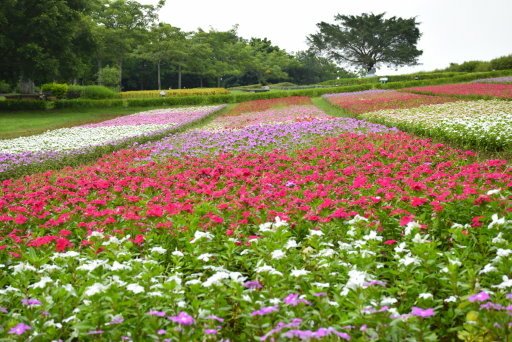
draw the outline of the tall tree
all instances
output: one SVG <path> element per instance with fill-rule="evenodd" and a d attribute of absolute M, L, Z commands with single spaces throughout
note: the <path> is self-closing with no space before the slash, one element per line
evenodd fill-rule
<path fill-rule="evenodd" d="M 88 26 L 84 19 L 84 15 L 90 3 L 85 0 L 49 0 L 45 1 L 29 0 L 6 0 L 1 4 L 0 25 L 0 50 L 2 51 L 0 59 L 0 75 L 12 80 L 18 76 L 22 92 L 30 92 L 33 88 L 33 81 L 42 81 L 52 79 L 68 79 L 76 77 L 84 59 L 91 47 L 92 42 Z"/>
<path fill-rule="evenodd" d="M 381 65 L 396 67 L 418 64 L 418 58 L 423 52 L 417 49 L 417 44 L 421 34 L 418 28 L 419 24 L 414 17 L 408 19 L 393 17 L 384 19 L 385 12 L 380 14 L 344 15 L 339 14 L 335 16 L 336 24 L 321 22 L 317 24 L 319 32 L 308 37 L 309 45 L 317 51 L 326 53 L 330 57 L 340 62 L 363 68 L 368 71 Z"/>

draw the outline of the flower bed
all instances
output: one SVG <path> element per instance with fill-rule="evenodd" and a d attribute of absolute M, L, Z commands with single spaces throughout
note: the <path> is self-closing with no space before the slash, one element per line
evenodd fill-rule
<path fill-rule="evenodd" d="M 392 90 L 370 90 L 351 93 L 328 94 L 322 96 L 332 104 L 340 107 L 354 114 L 359 114 L 379 110 L 389 109 L 410 108 L 418 107 L 424 105 L 449 102 L 456 100 L 448 97 L 439 97 L 405 93 Z"/>
<path fill-rule="evenodd" d="M 327 338 L 333 340 L 384 339 L 392 335 L 398 339 L 449 340 L 462 336 L 499 340 L 510 334 L 512 227 L 510 206 L 512 175 L 504 160 L 475 161 L 473 152 L 459 151 L 402 133 L 344 134 L 291 153 L 276 150 L 263 153 L 222 154 L 217 156 L 174 158 L 153 162 L 148 150 L 124 150 L 107 156 L 92 165 L 0 182 L 0 218 L 2 225 L 0 240 L 0 336 L 10 339 L 86 339 L 125 340 L 161 339 L 187 340 L 220 339 L 260 341 Z"/>
<path fill-rule="evenodd" d="M 290 106 L 294 106 L 311 105 L 312 103 L 310 98 L 305 96 L 294 96 L 290 97 L 271 99 L 255 100 L 251 101 L 243 102 L 239 104 L 228 113 L 228 115 L 239 115 L 243 113 L 259 112 L 264 111 L 275 108 L 280 108 Z"/>
<path fill-rule="evenodd" d="M 486 78 L 473 81 L 473 83 L 512 83 L 512 76 L 503 76 L 505 77 Z"/>
<path fill-rule="evenodd" d="M 444 95 L 454 95 L 474 97 L 490 97 L 512 99 L 512 84 L 484 83 L 463 83 L 461 84 L 455 84 L 431 86 L 408 88 L 403 91 L 411 91 L 425 94 Z"/>
<path fill-rule="evenodd" d="M 125 116 L 99 123 L 53 130 L 39 135 L 6 140 L 0 140 L 0 173 L 18 166 L 44 162 L 50 160 L 56 160 L 68 155 L 80 155 L 92 150 L 97 147 L 115 145 L 139 137 L 144 137 L 161 134 L 178 128 L 182 126 L 201 119 L 222 108 L 222 106 L 211 106 L 207 107 L 196 107 L 172 109 L 156 110 Z"/>
<path fill-rule="evenodd" d="M 408 109 L 379 111 L 362 115 L 362 118 L 375 122 L 392 126 L 404 130 L 440 138 L 470 147 L 493 151 L 512 150 L 512 103 L 508 101 L 493 100 L 481 101 L 457 102 Z"/>

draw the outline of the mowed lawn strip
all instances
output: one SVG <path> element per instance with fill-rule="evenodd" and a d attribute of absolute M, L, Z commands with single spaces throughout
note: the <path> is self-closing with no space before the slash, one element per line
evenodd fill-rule
<path fill-rule="evenodd" d="M 108 120 L 121 116 L 154 109 L 163 108 L 161 107 L 146 107 L 142 108 L 138 107 L 126 108 L 102 108 L 64 109 L 45 111 L 10 112 L 0 113 L 0 139 L 10 139 L 18 137 L 34 135 L 55 129 L 69 127 Z"/>

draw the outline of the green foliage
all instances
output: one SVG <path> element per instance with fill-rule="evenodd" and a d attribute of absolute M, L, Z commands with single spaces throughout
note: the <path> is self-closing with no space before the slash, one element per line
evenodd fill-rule
<path fill-rule="evenodd" d="M 66 84 L 52 83 L 46 83 L 48 84 L 43 84 L 40 89 L 44 92 L 50 92 L 52 97 L 53 96 L 57 98 L 61 99 L 65 97 L 68 91 L 68 85 Z"/>
<path fill-rule="evenodd" d="M 490 61 L 491 69 L 497 70 L 501 70 L 512 69 L 512 54 L 510 55 L 501 57 L 493 59 Z"/>
<path fill-rule="evenodd" d="M 33 110 L 45 110 L 49 107 L 49 103 L 45 101 L 22 100 L 8 100 L 6 101 L 0 101 L 0 111 L 10 111 Z"/>
<path fill-rule="evenodd" d="M 451 63 L 449 67 L 446 69 L 447 71 L 458 72 L 482 72 L 489 71 L 491 70 L 491 66 L 490 62 L 478 61 L 466 61 L 461 64 L 453 63 Z"/>
<path fill-rule="evenodd" d="M 98 74 L 98 82 L 103 85 L 108 86 L 106 87 L 119 88 L 120 86 L 120 82 L 121 72 L 119 68 L 112 66 L 113 67 L 108 66 L 101 69 Z"/>
<path fill-rule="evenodd" d="M 0 93 L 9 93 L 11 91 L 11 87 L 10 84 L 2 80 L 0 80 Z"/>
<path fill-rule="evenodd" d="M 119 94 L 115 91 L 111 89 L 104 86 L 92 85 L 90 86 L 83 86 L 82 91 L 82 98 L 87 99 L 110 99 L 119 97 Z"/>
<path fill-rule="evenodd" d="M 363 14 L 359 16 L 337 14 L 335 18 L 336 24 L 331 24 L 324 22 L 318 23 L 319 32 L 308 37 L 308 41 L 312 49 L 325 53 L 330 57 L 337 61 L 350 64 L 354 66 L 364 68 L 367 72 L 381 64 L 394 67 L 410 65 L 417 65 L 419 56 L 423 53 L 416 46 L 421 35 L 415 18 L 408 19 L 393 17 L 384 20 L 384 13 L 376 15 L 372 14 Z"/>

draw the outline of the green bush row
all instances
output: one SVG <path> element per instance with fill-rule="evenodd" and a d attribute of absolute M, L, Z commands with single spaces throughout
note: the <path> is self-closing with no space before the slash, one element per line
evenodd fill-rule
<path fill-rule="evenodd" d="M 0 110 L 24 110 L 35 109 L 39 110 L 53 108 L 63 109 L 68 108 L 98 108 L 121 107 L 178 106 L 205 105 L 227 103 L 235 103 L 253 100 L 262 99 L 282 98 L 292 96 L 301 96 L 316 97 L 330 93 L 336 93 L 362 91 L 372 89 L 399 89 L 403 88 L 442 84 L 466 82 L 482 78 L 490 77 L 507 76 L 512 75 L 512 70 L 497 71 L 462 74 L 458 73 L 458 76 L 439 78 L 412 80 L 396 82 L 390 82 L 385 84 L 375 83 L 369 83 L 357 85 L 325 88 L 302 89 L 287 91 L 277 91 L 258 93 L 237 93 L 217 95 L 200 95 L 177 97 L 154 98 L 138 99 L 115 99 L 93 100 L 84 99 L 68 100 L 61 100 L 46 104 L 41 101 L 4 101 L 0 102 Z"/>
<path fill-rule="evenodd" d="M 74 99 L 78 98 L 89 99 L 110 99 L 114 98 L 119 97 L 119 94 L 115 91 L 109 88 L 103 86 L 93 85 L 86 86 L 78 85 L 73 85 L 54 83 L 48 83 L 41 86 L 41 90 L 44 92 L 49 92 L 50 94 L 58 99 Z"/>

